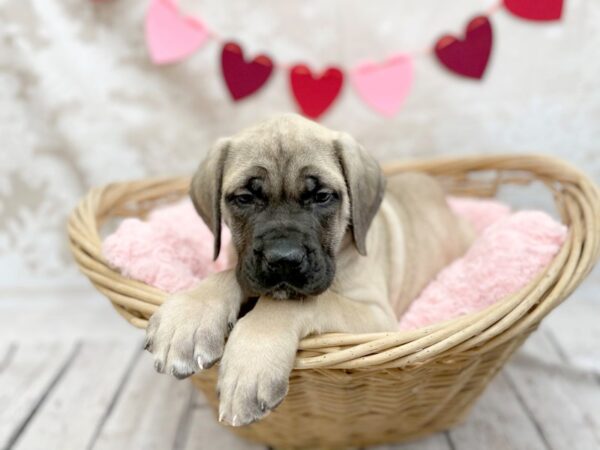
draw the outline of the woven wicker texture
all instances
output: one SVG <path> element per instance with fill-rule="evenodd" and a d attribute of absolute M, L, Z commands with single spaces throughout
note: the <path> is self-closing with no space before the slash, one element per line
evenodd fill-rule
<path fill-rule="evenodd" d="M 499 187 L 505 184 L 525 185 L 536 181 L 542 183 L 552 194 L 561 219 L 569 228 L 567 240 L 550 265 L 528 286 L 480 312 L 413 331 L 365 334 L 330 334 L 307 338 L 302 341 L 290 380 L 290 392 L 281 406 L 264 420 L 249 426 L 231 429 L 244 437 L 278 448 L 341 448 L 407 440 L 449 427 L 461 420 L 490 380 L 512 353 L 549 312 L 564 300 L 590 271 L 600 253 L 600 194 L 593 182 L 577 169 L 557 159 L 535 155 L 507 155 L 409 161 L 389 164 L 384 167 L 386 174 L 418 170 L 437 176 L 451 194 L 486 197 L 495 195 Z M 108 297 L 117 311 L 134 326 L 144 328 L 149 317 L 165 299 L 166 294 L 150 286 L 125 278 L 109 267 L 102 257 L 100 227 L 115 217 L 143 216 L 158 204 L 175 200 L 187 193 L 189 178 L 168 178 L 114 184 L 90 191 L 70 216 L 68 228 L 71 249 L 82 272 L 87 275 L 98 290 Z M 212 405 L 217 406 L 215 394 L 216 368 L 192 377 L 194 384 L 204 392 Z"/>

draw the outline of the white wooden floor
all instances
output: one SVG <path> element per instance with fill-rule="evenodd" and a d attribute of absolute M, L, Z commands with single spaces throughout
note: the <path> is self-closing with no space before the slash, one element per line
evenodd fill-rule
<path fill-rule="evenodd" d="M 191 384 L 154 373 L 149 355 L 141 350 L 142 333 L 132 328 L 115 313 L 106 301 L 90 289 L 80 292 L 2 293 L 0 299 L 0 448 L 25 450 L 136 449 L 252 449 L 261 447 L 243 442 L 218 425 L 201 396 L 192 389 Z M 549 317 L 541 328 L 493 382 L 464 425 L 452 430 L 409 445 L 388 446 L 377 449 L 445 450 L 516 449 L 600 450 L 600 274 L 599 270 L 562 306 Z"/>

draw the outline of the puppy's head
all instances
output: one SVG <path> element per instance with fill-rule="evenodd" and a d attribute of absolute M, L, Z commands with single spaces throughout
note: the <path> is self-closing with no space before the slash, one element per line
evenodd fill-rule
<path fill-rule="evenodd" d="M 366 235 L 370 224 L 380 205 L 384 189 L 384 179 L 376 161 L 349 135 L 332 131 L 296 115 L 283 115 L 245 130 L 233 137 L 219 140 L 194 175 L 190 193 L 197 211 L 213 232 L 215 239 L 214 258 L 220 253 L 221 221 L 225 221 L 230 228 L 238 256 L 237 275 L 240 286 L 251 296 L 269 295 L 278 298 L 300 298 L 321 293 L 331 285 L 335 274 L 335 257 L 346 231 L 351 231 L 355 247 L 361 255 L 366 255 Z"/>

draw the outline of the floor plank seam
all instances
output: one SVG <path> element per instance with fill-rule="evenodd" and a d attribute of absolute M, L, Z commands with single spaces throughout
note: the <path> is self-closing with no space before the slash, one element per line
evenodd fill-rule
<path fill-rule="evenodd" d="M 553 448 L 544 432 L 542 427 L 529 407 L 517 387 L 514 381 L 508 373 L 507 371 L 503 371 L 504 376 L 509 387 L 515 395 L 518 402 L 528 418 L 533 425 L 544 446 L 549 450 L 553 450 Z"/>
<path fill-rule="evenodd" d="M 548 331 L 545 334 L 550 345 L 564 363 L 563 372 L 568 375 L 581 378 L 584 377 L 590 377 L 593 383 L 600 384 L 600 378 L 596 372 L 585 370 L 578 367 L 574 367 L 569 363 L 569 359 L 563 351 L 558 341 L 554 335 Z M 574 406 L 580 410 L 582 414 L 582 418 L 596 439 L 596 440 L 600 449 L 600 434 L 597 433 L 594 420 L 589 415 L 585 409 L 582 409 L 582 405 L 578 401 L 574 402 Z M 574 378 L 571 382 L 576 383 L 578 379 Z"/>
<path fill-rule="evenodd" d="M 456 450 L 456 447 L 454 442 L 449 431 L 444 431 L 443 433 L 446 441 L 450 450 Z"/>
<path fill-rule="evenodd" d="M 192 412 L 195 408 L 195 394 L 196 396 L 195 388 L 189 382 L 189 397 L 188 402 L 181 415 L 178 421 L 178 424 L 173 444 L 173 450 L 180 450 L 185 447 L 185 443 L 188 437 L 191 423 Z"/>
<path fill-rule="evenodd" d="M 545 334 L 548 338 L 548 340 L 559 356 L 564 362 L 566 367 L 577 372 L 582 372 L 589 373 L 595 382 L 600 385 L 600 373 L 596 370 L 581 369 L 578 367 L 573 367 L 567 354 L 562 347 L 558 339 L 552 330 L 548 329 L 549 330 L 545 330 Z"/>
<path fill-rule="evenodd" d="M 76 341 L 71 352 L 70 353 L 63 364 L 52 379 L 44 392 L 40 397 L 29 413 L 18 427 L 15 428 L 8 441 L 6 446 L 3 450 L 8 450 L 14 447 L 14 446 L 25 431 L 33 418 L 49 396 L 68 369 L 73 363 L 81 349 L 82 345 L 81 341 Z"/>
<path fill-rule="evenodd" d="M 562 376 L 563 376 L 567 379 L 569 383 L 576 382 L 583 377 L 591 377 L 594 379 L 596 372 L 591 371 L 584 368 L 575 367 L 571 365 L 545 361 L 540 359 L 534 355 L 526 354 L 520 354 L 515 357 L 515 361 L 521 364 L 528 364 L 534 367 L 536 367 L 548 373 L 553 373 L 556 371 L 560 371 Z"/>
<path fill-rule="evenodd" d="M 554 333 L 551 329 L 542 329 L 542 333 L 547 339 L 547 340 L 556 352 L 561 360 L 565 365 L 570 366 L 570 359 L 565 351 L 560 344 L 560 343 Z"/>
<path fill-rule="evenodd" d="M 5 354 L 0 361 L 0 373 L 2 373 L 10 364 L 16 352 L 17 348 L 17 343 L 13 342 L 12 341 L 9 345 L 8 349 Z"/>
<path fill-rule="evenodd" d="M 136 363 L 140 360 L 143 351 L 140 343 L 138 351 L 136 351 L 127 365 L 125 370 L 120 379 L 117 387 L 114 392 L 112 397 L 104 413 L 98 422 L 94 431 L 92 434 L 86 449 L 91 450 L 95 445 L 99 436 L 103 429 L 106 422 L 112 413 L 117 402 L 132 374 Z"/>
<path fill-rule="evenodd" d="M 600 384 L 600 377 L 597 372 L 574 367 L 570 362 L 570 360 L 554 333 L 550 329 L 544 331 L 544 336 L 546 337 L 549 344 L 554 350 L 564 364 L 564 372 L 570 375 L 574 374 L 579 377 L 590 377 L 592 381 L 597 384 Z M 585 409 L 582 410 L 581 405 L 576 401 L 575 406 L 581 411 L 583 419 L 598 442 L 599 448 L 600 448 L 600 436 L 596 431 L 595 424 Z"/>

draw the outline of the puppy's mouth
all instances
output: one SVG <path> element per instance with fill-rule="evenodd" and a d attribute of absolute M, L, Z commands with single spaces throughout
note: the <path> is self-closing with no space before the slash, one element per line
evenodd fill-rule
<path fill-rule="evenodd" d="M 268 296 L 278 300 L 301 300 L 307 297 L 318 295 L 324 292 L 331 284 L 333 276 L 330 281 L 327 277 L 319 277 L 311 282 L 299 285 L 284 280 L 274 281 L 272 278 L 269 283 L 257 278 L 254 274 L 238 272 L 238 280 L 246 293 L 253 296 Z"/>
<path fill-rule="evenodd" d="M 290 284 L 286 282 L 283 282 L 270 289 L 266 290 L 264 294 L 278 300 L 301 300 L 310 294 L 304 293 L 300 290 Z"/>

